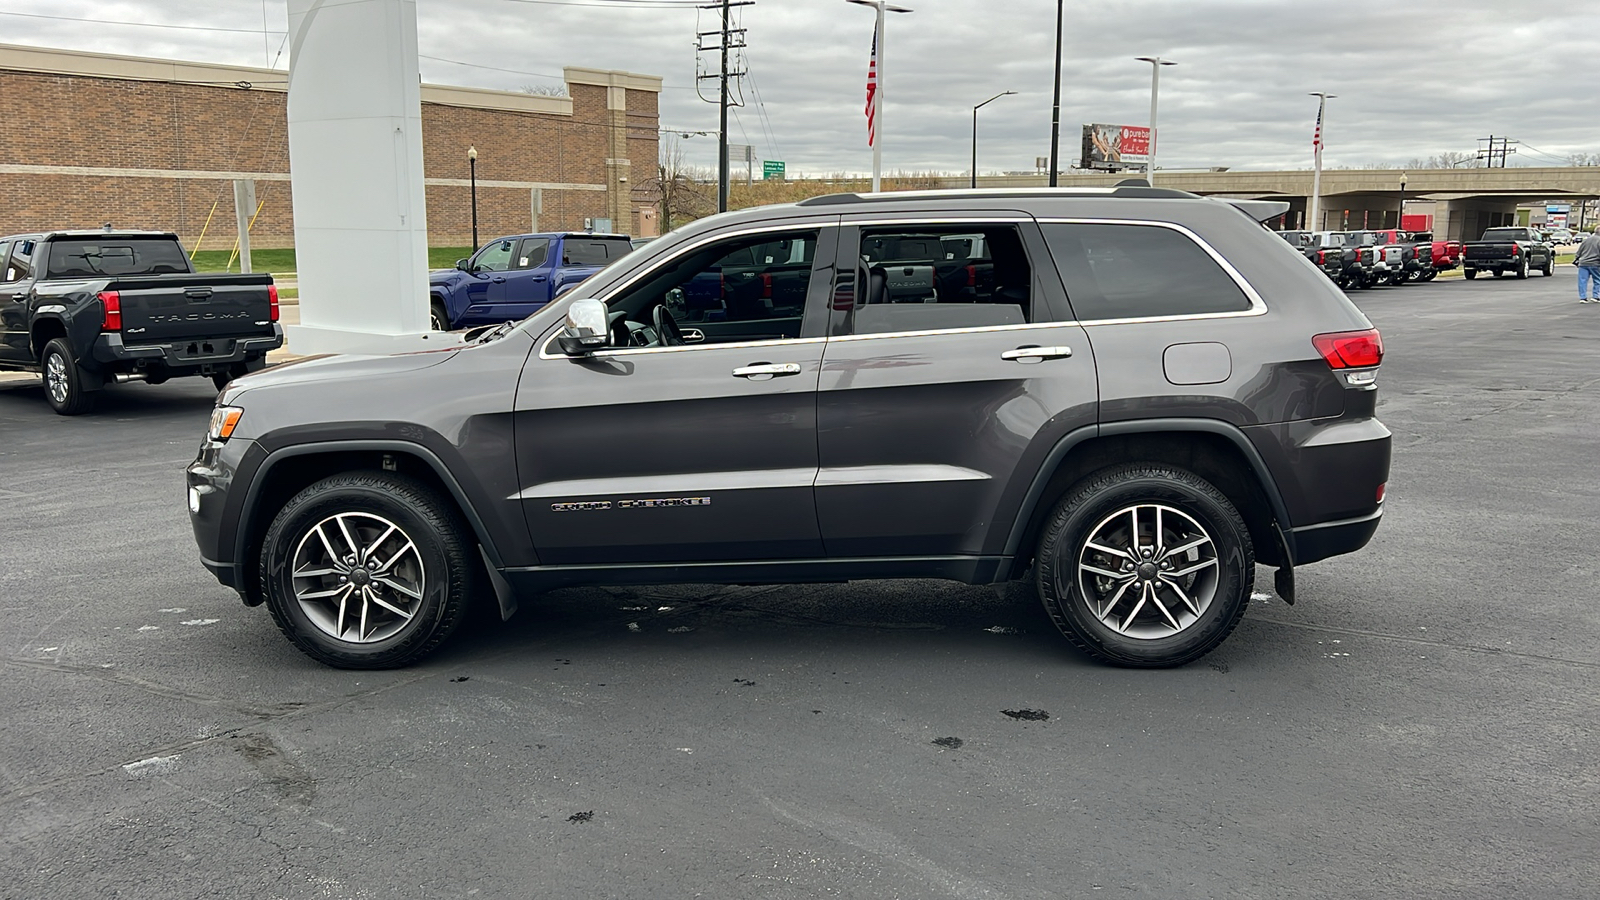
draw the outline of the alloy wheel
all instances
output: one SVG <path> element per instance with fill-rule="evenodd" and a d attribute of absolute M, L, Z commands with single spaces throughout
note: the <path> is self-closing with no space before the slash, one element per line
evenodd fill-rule
<path fill-rule="evenodd" d="M 1144 503 L 1119 509 L 1096 525 L 1080 550 L 1076 569 L 1081 595 L 1088 610 L 1101 624 L 1125 637 L 1152 640 L 1180 634 L 1198 621 L 1217 596 L 1219 575 L 1218 553 L 1212 536 L 1191 516 L 1166 504 Z"/>
<path fill-rule="evenodd" d="M 57 405 L 64 405 L 68 399 L 70 388 L 65 360 L 58 354 L 52 353 L 48 357 L 45 363 L 45 386 L 53 402 Z"/>
<path fill-rule="evenodd" d="M 292 560 L 292 581 L 294 597 L 309 621 L 328 636 L 351 643 L 373 643 L 395 636 L 415 618 L 425 596 L 426 572 L 416 543 L 397 525 L 381 516 L 364 512 L 346 512 L 327 517 L 308 530 L 299 541 Z"/>

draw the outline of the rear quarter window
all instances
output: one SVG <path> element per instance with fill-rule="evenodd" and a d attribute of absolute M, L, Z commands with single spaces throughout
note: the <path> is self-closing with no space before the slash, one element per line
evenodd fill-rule
<path fill-rule="evenodd" d="M 605 266 L 633 251 L 631 243 L 628 239 L 576 239 L 568 238 L 565 242 L 563 251 L 564 265 L 583 266 Z"/>
<path fill-rule="evenodd" d="M 1050 252 L 1062 278 L 1073 312 L 1080 321 L 1225 313 L 1247 311 L 1252 304 L 1236 281 L 1197 243 L 1181 231 L 1156 225 L 1127 224 L 1043 223 L 1041 227 Z"/>

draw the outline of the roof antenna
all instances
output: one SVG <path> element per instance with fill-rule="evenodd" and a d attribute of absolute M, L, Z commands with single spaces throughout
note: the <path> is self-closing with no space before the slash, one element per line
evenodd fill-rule
<path fill-rule="evenodd" d="M 107 233 L 111 232 L 113 231 L 113 227 L 111 222 L 105 222 L 102 226 L 102 230 Z"/>
<path fill-rule="evenodd" d="M 1149 181 L 1143 178 L 1129 178 L 1119 181 L 1115 186 L 1116 188 L 1129 187 L 1151 187 Z"/>

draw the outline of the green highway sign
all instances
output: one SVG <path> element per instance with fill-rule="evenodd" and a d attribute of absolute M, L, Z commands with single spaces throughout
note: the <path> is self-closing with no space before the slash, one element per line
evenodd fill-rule
<path fill-rule="evenodd" d="M 785 179 L 786 170 L 785 161 L 763 160 L 763 180 L 770 180 L 776 179 L 781 180 Z"/>

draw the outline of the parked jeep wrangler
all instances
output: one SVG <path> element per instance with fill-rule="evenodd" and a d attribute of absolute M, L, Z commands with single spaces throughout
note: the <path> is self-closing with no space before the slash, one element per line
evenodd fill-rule
<path fill-rule="evenodd" d="M 224 393 L 188 478 L 190 511 L 204 564 L 250 606 L 265 603 L 282 632 L 305 653 L 334 667 L 393 667 L 419 660 L 452 633 L 469 602 L 493 597 L 506 618 L 531 593 L 575 584 L 786 583 L 912 577 L 1032 584 L 1058 628 L 1090 657 L 1122 666 L 1176 666 L 1201 657 L 1234 631 L 1252 594 L 1257 562 L 1277 568 L 1276 592 L 1292 603 L 1294 567 L 1362 548 L 1380 524 L 1391 434 L 1374 416 L 1381 340 L 1366 318 L 1301 254 L 1257 223 L 1282 213 L 1283 203 L 1212 200 L 1165 189 L 1124 188 L 840 195 L 713 216 L 652 242 L 520 323 L 508 323 L 446 352 L 311 359 L 235 380 Z"/>

